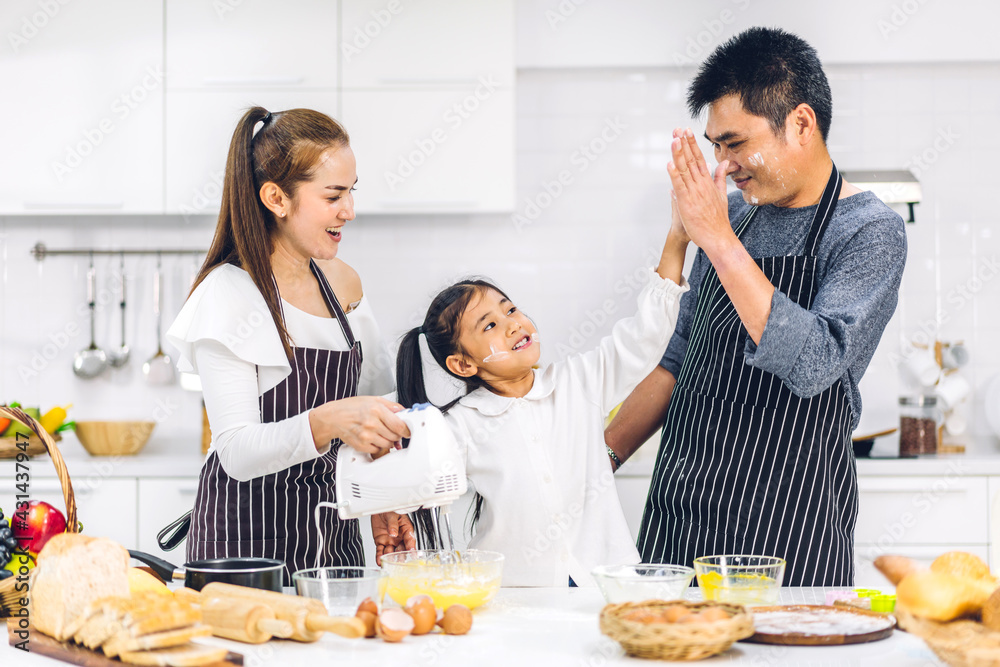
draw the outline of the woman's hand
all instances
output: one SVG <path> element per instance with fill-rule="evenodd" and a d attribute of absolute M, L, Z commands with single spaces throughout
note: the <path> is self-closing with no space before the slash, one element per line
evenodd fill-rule
<path fill-rule="evenodd" d="M 394 414 L 404 409 L 401 405 L 376 396 L 361 396 L 332 401 L 310 411 L 309 422 L 317 449 L 321 449 L 334 439 L 339 439 L 349 446 L 361 452 L 372 454 L 388 449 L 403 438 L 410 437 L 408 426 Z"/>
<path fill-rule="evenodd" d="M 416 549 L 416 540 L 413 526 L 407 515 L 400 515 L 394 512 L 388 512 L 371 516 L 373 538 L 376 546 L 376 564 L 381 566 L 381 556 L 385 554 Z"/>

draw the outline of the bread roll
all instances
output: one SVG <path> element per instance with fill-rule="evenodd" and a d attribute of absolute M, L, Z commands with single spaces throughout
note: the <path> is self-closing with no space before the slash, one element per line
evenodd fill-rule
<path fill-rule="evenodd" d="M 89 611 L 91 603 L 103 598 L 113 596 L 124 597 L 129 595 L 128 571 L 129 559 L 127 551 L 120 545 L 110 540 L 69 533 L 62 533 L 51 538 L 40 553 L 30 581 L 31 616 L 33 623 L 38 630 L 59 640 L 66 640 L 79 626 L 78 617 Z"/>
<path fill-rule="evenodd" d="M 931 571 L 941 572 L 985 582 L 995 588 L 997 584 L 996 578 L 991 575 L 988 565 L 977 556 L 966 552 L 954 551 L 940 555 L 931 565 Z"/>
<path fill-rule="evenodd" d="M 910 574 L 901 581 L 896 590 L 897 604 L 916 616 L 938 621 L 949 621 L 965 616 L 971 616 L 979 613 L 990 594 L 984 587 L 976 585 L 976 581 L 942 572 L 925 571 Z"/>

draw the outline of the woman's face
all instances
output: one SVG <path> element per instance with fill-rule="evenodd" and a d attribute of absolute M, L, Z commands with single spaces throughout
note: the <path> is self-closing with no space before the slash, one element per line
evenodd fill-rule
<path fill-rule="evenodd" d="M 328 149 L 321 154 L 312 179 L 299 185 L 284 218 L 278 218 L 277 233 L 281 241 L 305 258 L 332 259 L 337 255 L 344 225 L 355 217 L 352 191 L 357 181 L 356 160 L 349 145 Z"/>
<path fill-rule="evenodd" d="M 538 333 L 533 323 L 511 301 L 495 290 L 490 289 L 473 298 L 463 314 L 460 324 L 459 344 L 464 352 L 467 362 L 477 367 L 476 375 L 488 382 L 492 379 L 511 379 L 528 372 L 540 359 L 540 345 L 533 335 Z"/>

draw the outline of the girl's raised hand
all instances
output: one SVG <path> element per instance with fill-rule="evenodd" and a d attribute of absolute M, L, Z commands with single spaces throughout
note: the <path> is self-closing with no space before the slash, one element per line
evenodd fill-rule
<path fill-rule="evenodd" d="M 361 452 L 372 454 L 388 449 L 403 438 L 409 437 L 410 433 L 407 425 L 394 414 L 404 409 L 401 405 L 377 396 L 359 396 L 329 402 L 311 411 L 309 419 L 317 449 L 321 449 L 332 440 L 338 438 L 347 445 Z"/>
<path fill-rule="evenodd" d="M 671 190 L 671 226 L 667 236 L 673 239 L 680 243 L 688 244 L 691 240 L 680 216 L 680 208 L 677 201 L 676 191 Z"/>

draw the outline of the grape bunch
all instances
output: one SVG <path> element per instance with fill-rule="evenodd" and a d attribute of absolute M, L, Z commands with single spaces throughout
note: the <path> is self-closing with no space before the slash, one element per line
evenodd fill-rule
<path fill-rule="evenodd" d="M 18 545 L 18 541 L 14 536 L 8 520 L 0 509 L 0 568 L 4 568 L 12 560 L 14 552 Z M 0 569 L 0 582 L 13 575 L 12 570 Z"/>

